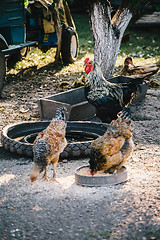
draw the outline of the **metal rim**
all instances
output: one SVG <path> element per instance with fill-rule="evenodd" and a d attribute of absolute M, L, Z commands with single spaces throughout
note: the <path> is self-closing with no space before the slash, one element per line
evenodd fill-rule
<path fill-rule="evenodd" d="M 119 173 L 114 175 L 115 174 L 101 176 L 97 177 L 99 176 L 93 177 L 95 176 L 87 176 L 81 175 L 80 176 L 79 171 L 84 168 L 89 168 L 89 165 L 85 165 L 87 166 L 82 166 L 76 169 L 75 174 L 75 180 L 76 184 L 84 186 L 93 187 L 99 187 L 103 186 L 116 185 L 120 183 L 126 182 L 128 179 L 128 175 L 127 168 L 124 166 L 122 166 L 121 170 L 123 170 Z"/>
<path fill-rule="evenodd" d="M 71 38 L 71 53 L 73 58 L 76 58 L 77 54 L 77 39 L 75 35 L 74 34 Z"/>

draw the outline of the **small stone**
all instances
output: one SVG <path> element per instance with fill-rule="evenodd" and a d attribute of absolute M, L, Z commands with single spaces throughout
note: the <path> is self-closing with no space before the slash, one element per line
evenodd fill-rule
<path fill-rule="evenodd" d="M 69 160 L 65 159 L 61 161 L 64 163 L 67 163 L 68 161 Z"/>

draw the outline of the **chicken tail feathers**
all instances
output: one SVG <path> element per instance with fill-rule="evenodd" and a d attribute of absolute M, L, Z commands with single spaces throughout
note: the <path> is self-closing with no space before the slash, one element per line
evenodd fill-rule
<path fill-rule="evenodd" d="M 122 86 L 125 88 L 123 88 L 124 102 L 125 105 L 131 103 L 134 97 L 136 96 L 137 92 L 137 91 L 141 91 L 142 89 L 142 85 L 141 85 L 143 82 L 143 78 L 138 78 L 134 79 L 133 77 L 133 80 Z"/>
<path fill-rule="evenodd" d="M 129 107 L 123 107 L 122 111 L 118 113 L 118 115 L 117 116 L 122 118 L 126 120 L 126 123 L 127 121 L 130 125 L 131 121 L 131 112 Z"/>
<path fill-rule="evenodd" d="M 89 161 L 91 173 L 92 173 L 97 170 L 97 162 L 96 157 L 97 153 L 97 149 L 93 148 L 91 148 L 90 159 Z"/>
<path fill-rule="evenodd" d="M 128 114 L 128 116 L 131 116 L 131 111 L 129 107 L 123 107 L 122 112 L 123 113 Z"/>
<path fill-rule="evenodd" d="M 66 117 L 67 109 L 65 107 L 61 107 L 56 110 L 55 118 L 53 119 L 61 120 L 66 122 Z"/>

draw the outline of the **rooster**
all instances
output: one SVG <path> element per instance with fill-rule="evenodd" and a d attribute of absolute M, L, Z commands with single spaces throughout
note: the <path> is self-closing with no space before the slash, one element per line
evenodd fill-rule
<path fill-rule="evenodd" d="M 107 129 L 107 130 L 103 136 L 101 136 L 92 142 L 90 146 L 91 150 L 89 165 L 90 163 L 90 171 L 92 175 L 92 176 L 98 171 L 102 171 L 106 173 L 113 173 L 115 174 L 124 164 L 129 157 L 133 149 L 133 145 L 132 134 L 131 124 L 130 113 L 129 108 L 124 107 L 122 111 L 118 113 L 118 117 L 117 119 L 112 121 Z"/>
<path fill-rule="evenodd" d="M 122 69 L 120 74 L 126 76 L 131 76 L 135 78 L 140 77 L 145 78 L 143 79 L 147 79 L 151 76 L 155 74 L 159 71 L 160 67 L 160 64 L 155 64 L 140 66 L 135 66 L 133 63 L 133 61 L 131 57 L 127 57 L 124 62 L 124 66 L 123 69 Z M 132 65 L 132 67 L 129 66 Z"/>
<path fill-rule="evenodd" d="M 100 67 L 97 63 L 94 63 L 87 58 L 84 62 L 85 66 L 85 73 L 86 71 L 87 75 L 85 78 L 84 92 L 85 96 L 89 103 L 95 106 L 96 108 L 96 114 L 102 121 L 103 122 L 110 122 L 117 117 L 117 113 L 121 111 L 124 106 L 132 101 L 134 95 L 141 86 L 143 79 L 141 78 L 134 79 L 134 81 L 131 81 L 127 83 L 118 83 L 120 84 L 111 83 L 104 78 Z M 108 114 L 104 113 L 106 112 L 110 113 Z"/>
<path fill-rule="evenodd" d="M 33 156 L 34 166 L 31 172 L 30 178 L 32 183 L 37 179 L 40 174 L 40 173 L 44 171 L 44 175 L 42 179 L 50 180 L 48 176 L 47 178 L 47 168 L 50 162 L 52 162 L 53 168 L 53 177 L 51 181 L 55 180 L 56 176 L 55 168 L 59 159 L 60 154 L 64 149 L 67 145 L 67 141 L 65 137 L 66 131 L 66 117 L 65 119 L 66 109 L 63 107 L 56 109 L 56 113 L 55 118 L 53 118 L 48 127 L 44 130 L 38 134 L 33 144 Z"/>

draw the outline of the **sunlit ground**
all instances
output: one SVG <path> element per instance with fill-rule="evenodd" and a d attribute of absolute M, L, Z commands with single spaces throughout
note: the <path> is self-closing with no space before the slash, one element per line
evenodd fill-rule
<path fill-rule="evenodd" d="M 17 176 L 13 174 L 5 174 L 1 176 L 0 177 L 0 186 L 7 183 L 11 180 L 15 178 Z"/>
<path fill-rule="evenodd" d="M 63 188 L 63 189 L 67 189 L 71 187 L 75 182 L 75 176 L 73 175 L 71 175 L 69 176 L 57 178 L 57 180 L 59 183 Z"/>

